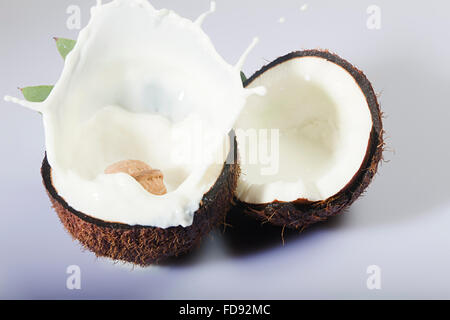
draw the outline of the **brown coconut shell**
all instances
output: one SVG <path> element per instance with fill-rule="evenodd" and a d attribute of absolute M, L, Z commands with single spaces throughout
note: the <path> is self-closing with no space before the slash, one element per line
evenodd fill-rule
<path fill-rule="evenodd" d="M 202 238 L 214 228 L 224 222 L 226 213 L 229 211 L 240 171 L 236 161 L 229 161 L 225 164 L 219 177 L 214 185 L 203 197 L 199 208 L 194 214 L 193 225 L 186 227 L 177 227 L 163 228 L 107 222 L 95 218 L 74 209 L 59 195 L 52 183 L 52 169 L 45 156 L 41 169 L 44 186 L 55 210 L 66 230 L 85 247 L 99 256 L 127 262 L 142 266 L 153 264 L 172 256 L 177 256 L 188 251 L 198 244 Z"/>
<path fill-rule="evenodd" d="M 382 113 L 379 106 L 376 95 L 369 80 L 362 72 L 347 61 L 328 51 L 322 50 L 306 50 L 293 52 L 279 58 L 265 66 L 258 71 L 244 83 L 245 87 L 249 86 L 252 82 L 268 70 L 282 63 L 292 59 L 311 56 L 323 58 L 340 66 L 350 73 L 360 87 L 366 98 L 371 114 L 373 124 L 365 157 L 360 168 L 346 186 L 335 195 L 323 201 L 309 201 L 301 198 L 291 202 L 275 201 L 270 203 L 254 204 L 246 203 L 235 199 L 236 206 L 244 213 L 264 222 L 268 222 L 275 225 L 297 229 L 302 229 L 314 223 L 325 220 L 329 217 L 342 213 L 347 208 L 360 196 L 369 185 L 377 171 L 379 162 L 382 158 L 384 144 L 383 137 Z"/>

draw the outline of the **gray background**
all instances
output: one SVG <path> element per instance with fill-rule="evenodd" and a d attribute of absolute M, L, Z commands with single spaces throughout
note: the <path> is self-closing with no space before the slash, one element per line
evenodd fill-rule
<path fill-rule="evenodd" d="M 237 221 L 241 226 L 213 233 L 200 247 L 187 257 L 170 261 L 160 266 L 143 269 L 95 258 L 92 253 L 85 251 L 65 232 L 51 208 L 38 173 L 44 152 L 44 140 L 41 116 L 18 106 L 0 102 L 0 178 L 0 298 L 289 298 L 450 298 L 449 257 L 450 234 L 449 145 L 448 141 L 450 52 L 449 40 L 450 22 L 450 1 L 308 1 L 308 10 L 301 12 L 300 8 L 306 1 L 217 0 L 217 13 L 207 19 L 203 26 L 227 62 L 234 63 L 256 34 L 262 40 L 249 57 L 244 69 L 249 75 L 267 62 L 294 49 L 311 48 L 329 48 L 361 68 L 373 83 L 385 115 L 388 149 L 385 156 L 389 162 L 383 164 L 375 180 L 364 197 L 357 201 L 346 214 L 297 234 L 288 233 L 283 247 L 279 228 L 261 227 L 251 221 Z M 0 0 L 0 94 L 18 94 L 17 86 L 55 83 L 63 66 L 51 36 L 77 37 L 78 32 L 66 29 L 66 6 L 76 3 L 82 7 L 82 26 L 86 24 L 94 1 Z M 156 8 L 166 7 L 190 18 L 195 18 L 209 7 L 209 1 L 153 0 Z M 82 290 L 66 290 L 66 267 L 74 264 L 80 266 L 82 273 Z M 381 266 L 382 290 L 368 290 L 366 268 L 373 264 Z M 366 8 L 373 3 L 381 7 L 381 30 L 368 30 Z M 278 23 L 279 17 L 285 17 L 285 24 Z"/>

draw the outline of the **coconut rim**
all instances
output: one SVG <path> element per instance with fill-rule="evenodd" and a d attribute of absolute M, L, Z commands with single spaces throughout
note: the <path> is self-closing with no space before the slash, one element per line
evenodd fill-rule
<path fill-rule="evenodd" d="M 380 159 L 376 159 L 376 154 L 379 148 L 382 148 L 384 144 L 383 139 L 383 129 L 381 117 L 382 114 L 373 88 L 370 82 L 363 72 L 346 60 L 334 53 L 327 50 L 315 49 L 308 49 L 310 50 L 294 51 L 278 58 L 264 66 L 244 82 L 245 89 L 256 79 L 269 70 L 283 63 L 297 58 L 310 57 L 315 57 L 324 59 L 339 66 L 351 75 L 362 92 L 366 100 L 370 112 L 372 123 L 372 127 L 369 136 L 364 159 L 359 168 L 346 185 L 333 195 L 325 199 L 316 201 L 312 201 L 302 197 L 292 201 L 280 201 L 276 199 L 270 202 L 256 203 L 250 203 L 242 201 L 235 197 L 235 202 L 256 207 L 261 207 L 273 204 L 287 204 L 306 205 L 328 203 L 340 195 L 346 192 L 353 192 L 363 182 L 364 178 L 373 165 L 374 160 L 377 165 L 382 156 L 380 154 Z"/>

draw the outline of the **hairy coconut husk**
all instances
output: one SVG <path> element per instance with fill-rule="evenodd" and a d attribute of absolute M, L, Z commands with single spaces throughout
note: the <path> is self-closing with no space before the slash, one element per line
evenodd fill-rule
<path fill-rule="evenodd" d="M 365 158 L 360 168 L 346 186 L 335 195 L 323 201 L 309 201 L 305 199 L 300 199 L 290 202 L 275 201 L 270 203 L 254 204 L 246 203 L 235 199 L 236 204 L 243 212 L 264 222 L 269 222 L 275 225 L 297 229 L 301 229 L 316 222 L 325 220 L 329 217 L 341 213 L 359 197 L 369 185 L 377 171 L 379 162 L 382 158 L 384 144 L 383 137 L 382 113 L 378 104 L 376 95 L 371 84 L 363 72 L 335 54 L 324 50 L 306 50 L 293 52 L 279 58 L 265 66 L 258 71 L 244 83 L 245 88 L 266 71 L 282 63 L 296 58 L 307 57 L 319 57 L 332 62 L 340 66 L 350 73 L 360 87 L 366 98 L 370 111 L 373 123 Z"/>

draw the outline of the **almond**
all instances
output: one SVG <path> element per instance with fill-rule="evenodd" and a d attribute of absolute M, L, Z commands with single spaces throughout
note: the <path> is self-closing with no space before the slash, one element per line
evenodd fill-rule
<path fill-rule="evenodd" d="M 167 190 L 164 184 L 163 179 L 163 175 L 160 170 L 154 169 L 148 165 L 144 162 L 139 160 L 125 160 L 113 164 L 109 166 L 105 169 L 105 174 L 125 173 L 133 177 L 137 181 L 150 193 L 157 195 L 163 195 L 167 193 Z"/>

